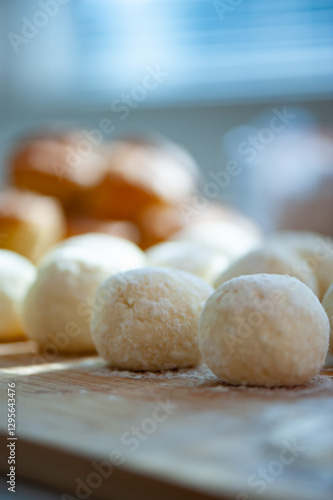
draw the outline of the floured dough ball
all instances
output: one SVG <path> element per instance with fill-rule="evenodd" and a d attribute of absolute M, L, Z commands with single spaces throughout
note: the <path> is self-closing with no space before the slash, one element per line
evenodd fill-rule
<path fill-rule="evenodd" d="M 316 275 L 318 284 L 318 297 L 322 299 L 333 280 L 333 240 L 329 237 L 316 233 L 297 231 L 283 231 L 271 235 L 269 241 L 274 243 L 282 245 L 298 253 L 301 257 L 313 271 Z"/>
<path fill-rule="evenodd" d="M 328 316 L 330 323 L 330 352 L 333 356 L 333 282 L 327 291 L 323 299 L 322 304 Z"/>
<path fill-rule="evenodd" d="M 213 247 L 222 252 L 232 259 L 237 259 L 262 244 L 262 235 L 259 229 L 253 228 L 248 229 L 232 222 L 203 222 L 190 225 L 184 229 L 173 234 L 169 239 L 175 241 L 189 241 L 204 244 Z"/>
<path fill-rule="evenodd" d="M 120 273 L 112 277 L 99 288 L 96 295 L 96 302 L 105 303 L 92 318 L 91 331 L 97 350 L 113 367 L 134 370 L 160 370 L 191 366 L 198 364 L 201 358 L 198 343 L 198 323 L 200 312 L 206 300 L 213 290 L 211 286 L 196 276 L 177 269 L 147 267 L 147 268 Z"/>
<path fill-rule="evenodd" d="M 270 246 L 261 247 L 251 252 L 233 263 L 215 279 L 214 286 L 216 289 L 223 283 L 233 278 L 243 275 L 249 275 L 262 273 L 271 274 L 281 274 L 293 276 L 301 281 L 311 288 L 316 294 L 318 290 L 317 280 L 315 275 L 308 264 L 301 259 L 298 255 L 287 249 Z"/>
<path fill-rule="evenodd" d="M 212 282 L 213 278 L 219 273 L 226 268 L 229 263 L 229 259 L 224 253 L 206 245 L 190 242 L 181 242 L 174 241 L 161 243 L 149 248 L 146 252 L 149 265 L 155 266 L 172 267 L 193 273 L 208 282 Z"/>
<path fill-rule="evenodd" d="M 80 255 L 87 254 L 89 256 L 93 253 L 104 261 L 108 261 L 110 267 L 113 262 L 113 273 L 119 272 L 131 269 L 142 267 L 146 265 L 146 257 L 143 251 L 135 244 L 123 238 L 99 233 L 85 233 L 87 234 L 71 237 L 61 242 L 50 250 L 39 263 L 40 267 L 51 261 L 57 260 L 59 256 L 72 255 L 79 251 Z"/>
<path fill-rule="evenodd" d="M 24 336 L 21 321 L 21 309 L 23 300 L 28 289 L 34 280 L 36 275 L 36 269 L 34 265 L 25 258 L 13 252 L 6 250 L 0 250 L 0 316 L 1 320 L 0 325 L 0 341 L 6 341 L 15 340 Z"/>
<path fill-rule="evenodd" d="M 204 307 L 199 321 L 199 343 L 204 359 L 214 374 L 229 384 L 275 387 L 273 386 L 292 386 L 304 384 L 319 372 L 324 363 L 328 348 L 329 328 L 328 317 L 318 299 L 311 290 L 297 279 L 289 276 L 262 274 L 236 277 L 225 283 L 209 298 Z"/>
<path fill-rule="evenodd" d="M 40 263 L 37 279 L 28 292 L 24 305 L 23 318 L 26 332 L 29 338 L 37 341 L 43 348 L 45 353 L 57 351 L 73 352 L 95 351 L 91 337 L 89 325 L 91 316 L 100 305 L 95 303 L 94 296 L 99 285 L 113 274 L 122 270 L 135 268 L 145 264 L 144 254 L 133 244 L 126 240 L 110 236 L 93 234 L 80 237 L 75 237 L 51 251 Z"/>

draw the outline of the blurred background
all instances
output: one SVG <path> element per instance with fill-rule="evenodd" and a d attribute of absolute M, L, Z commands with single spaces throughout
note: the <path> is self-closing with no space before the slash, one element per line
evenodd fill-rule
<path fill-rule="evenodd" d="M 112 120 L 102 138 L 108 141 L 126 135 L 162 134 L 187 149 L 198 164 L 204 178 L 201 189 L 217 174 L 229 169 L 228 162 L 235 161 L 239 167 L 229 183 L 221 184 L 212 198 L 221 199 L 253 216 L 265 229 L 282 228 L 310 229 L 333 234 L 331 217 L 333 184 L 333 2 L 329 0 L 282 0 L 274 2 L 258 0 L 2 0 L 0 7 L 1 50 L 0 79 L 1 100 L 0 123 L 0 158 L 2 183 L 8 181 L 8 163 L 18 140 L 26 135 L 50 128 L 98 129 L 102 119 Z"/>

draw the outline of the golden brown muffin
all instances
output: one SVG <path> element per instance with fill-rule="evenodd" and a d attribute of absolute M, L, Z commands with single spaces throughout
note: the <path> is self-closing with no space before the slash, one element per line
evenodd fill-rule
<path fill-rule="evenodd" d="M 91 188 L 98 184 L 105 173 L 105 160 L 102 154 L 95 148 L 79 132 L 60 135 L 47 134 L 25 139 L 18 148 L 12 158 L 11 165 L 13 182 L 16 187 L 28 189 L 47 195 L 57 197 L 67 207 L 75 202 L 74 198 L 76 194 Z"/>
<path fill-rule="evenodd" d="M 173 204 L 182 201 L 195 187 L 197 179 L 195 167 L 191 168 L 188 164 L 166 147 L 150 142 L 130 140 L 122 140 L 105 147 L 104 151 L 108 162 L 107 173 L 101 183 L 93 189 L 87 198 L 84 194 L 81 198 L 81 209 L 88 208 L 89 213 L 97 218 L 112 219 L 121 219 L 136 220 L 138 213 L 148 205 L 155 203 Z"/>
<path fill-rule="evenodd" d="M 59 202 L 54 198 L 27 191 L 23 191 L 12 188 L 0 192 L 0 248 L 11 250 L 20 254 L 37 263 L 39 259 L 48 248 L 63 238 L 65 234 L 65 221 L 63 211 Z"/>
<path fill-rule="evenodd" d="M 136 224 L 132 222 L 124 220 L 111 220 L 109 221 L 80 216 L 70 216 L 67 221 L 67 237 L 69 237 L 93 232 L 110 234 L 110 235 L 124 238 L 138 244 L 140 240 L 140 231 Z"/>

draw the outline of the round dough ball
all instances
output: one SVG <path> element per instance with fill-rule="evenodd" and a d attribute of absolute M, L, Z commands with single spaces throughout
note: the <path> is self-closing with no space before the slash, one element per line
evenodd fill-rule
<path fill-rule="evenodd" d="M 0 341 L 6 341 L 15 340 L 23 336 L 23 328 L 21 322 L 21 307 L 27 290 L 34 281 L 36 274 L 36 268 L 29 260 L 11 251 L 5 250 L 0 250 L 0 315 L 1 319 L 0 326 Z"/>
<path fill-rule="evenodd" d="M 190 225 L 184 229 L 173 234 L 169 239 L 175 241 L 189 241 L 204 244 L 213 247 L 217 250 L 226 254 L 231 259 L 235 259 L 240 257 L 262 244 L 262 236 L 260 231 L 252 229 L 249 230 L 235 223 L 234 222 L 207 222 L 197 223 Z"/>
<path fill-rule="evenodd" d="M 304 384 L 319 372 L 324 363 L 328 348 L 329 326 L 328 317 L 318 299 L 311 290 L 297 279 L 289 276 L 262 274 L 236 277 L 225 283 L 209 298 L 204 307 L 199 322 L 199 343 L 204 359 L 214 374 L 227 383 L 269 387 L 280 386 L 292 386 Z"/>
<path fill-rule="evenodd" d="M 211 283 L 216 274 L 220 272 L 226 268 L 229 262 L 229 258 L 222 252 L 208 246 L 197 243 L 189 242 L 176 242 L 171 241 L 158 244 L 148 249 L 146 253 L 149 265 L 153 266 L 172 267 L 180 269 L 194 274 Z"/>
<path fill-rule="evenodd" d="M 211 286 L 199 278 L 189 273 L 175 269 L 147 267 L 147 268 L 120 273 L 112 277 L 101 286 L 96 295 L 96 302 L 104 303 L 104 307 L 100 308 L 93 317 L 91 325 L 92 336 L 99 354 L 107 360 L 112 367 L 134 370 L 160 370 L 191 366 L 198 364 L 201 358 L 198 343 L 198 323 L 200 312 L 206 300 L 213 290 Z"/>
<path fill-rule="evenodd" d="M 51 251 L 41 262 L 36 280 L 28 292 L 24 305 L 23 318 L 26 332 L 29 338 L 37 341 L 43 347 L 46 354 L 50 352 L 82 352 L 95 350 L 91 337 L 89 324 L 91 317 L 99 306 L 94 300 L 95 293 L 99 285 L 113 274 L 123 270 L 135 268 L 145 264 L 144 254 L 133 244 L 125 240 L 105 235 L 92 235 L 76 237 Z"/>
<path fill-rule="evenodd" d="M 78 252 L 80 256 L 87 255 L 88 260 L 92 253 L 103 262 L 107 260 L 108 266 L 113 269 L 112 274 L 130 269 L 142 267 L 146 265 L 146 257 L 144 253 L 138 246 L 126 239 L 101 233 L 88 233 L 86 234 L 72 237 L 63 241 L 51 249 L 43 258 L 39 263 L 39 267 L 65 256 L 77 255 Z"/>
<path fill-rule="evenodd" d="M 322 304 L 328 316 L 330 324 L 330 352 L 333 356 L 333 283 L 332 283 L 326 293 L 323 299 Z"/>
<path fill-rule="evenodd" d="M 316 275 L 318 284 L 318 297 L 322 299 L 333 280 L 333 240 L 329 237 L 316 233 L 297 231 L 282 231 L 271 236 L 269 241 L 282 245 L 297 252 L 301 257 L 311 268 Z"/>
<path fill-rule="evenodd" d="M 233 278 L 243 275 L 249 275 L 262 273 L 271 274 L 280 274 L 293 276 L 301 281 L 311 288 L 316 294 L 318 290 L 317 280 L 315 275 L 308 264 L 297 255 L 287 249 L 270 246 L 266 246 L 253 251 L 233 263 L 214 280 L 214 287 L 217 288 L 223 283 Z"/>

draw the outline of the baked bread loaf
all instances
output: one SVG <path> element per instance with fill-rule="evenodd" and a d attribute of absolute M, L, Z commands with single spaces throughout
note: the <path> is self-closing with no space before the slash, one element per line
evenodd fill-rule
<path fill-rule="evenodd" d="M 252 233 L 258 236 L 261 235 L 261 231 L 255 222 L 240 212 L 222 203 L 212 203 L 206 200 L 205 205 L 199 208 L 195 199 L 196 194 L 191 197 L 186 199 L 174 205 L 158 203 L 154 203 L 146 206 L 138 215 L 137 222 L 142 234 L 141 243 L 141 247 L 145 249 L 160 242 L 170 239 L 191 239 L 194 230 L 187 231 L 187 227 L 197 226 L 202 227 L 202 225 L 211 224 L 219 232 L 222 230 L 217 228 L 216 224 L 232 224 L 240 228 L 246 233 Z M 218 246 L 219 234 L 216 239 L 215 244 Z M 210 235 L 209 239 L 213 239 L 215 235 Z"/>
<path fill-rule="evenodd" d="M 162 203 L 152 203 L 147 205 L 137 214 L 136 221 L 140 229 L 141 237 L 140 244 L 141 248 L 146 249 L 169 238 L 171 234 L 181 229 L 186 225 L 181 215 L 179 205 L 174 205 Z"/>
<path fill-rule="evenodd" d="M 104 220 L 96 219 L 86 216 L 74 216 L 76 215 L 68 217 L 67 222 L 67 237 L 77 236 L 89 233 L 104 233 L 109 235 L 127 239 L 137 244 L 140 244 L 140 231 L 136 224 L 130 221 L 122 220 Z"/>
<path fill-rule="evenodd" d="M 62 134 L 50 133 L 24 139 L 13 155 L 11 161 L 12 181 L 16 187 L 33 190 L 42 194 L 56 197 L 64 204 L 65 208 L 71 211 L 76 211 L 76 206 L 79 202 L 76 198 L 78 194 L 86 191 L 99 184 L 105 173 L 106 161 L 98 148 L 94 148 L 82 133 L 74 131 Z"/>
<path fill-rule="evenodd" d="M 168 150 L 153 143 L 136 140 L 118 140 L 103 149 L 107 160 L 107 172 L 102 181 L 92 190 L 88 197 L 83 197 L 81 201 L 82 211 L 86 205 L 89 209 L 90 215 L 103 219 L 119 219 L 136 220 L 139 212 L 151 203 L 173 204 L 182 200 L 195 188 L 197 180 L 193 170 L 170 154 Z"/>
<path fill-rule="evenodd" d="M 62 208 L 59 202 L 54 198 L 40 195 L 36 193 L 9 188 L 0 192 L 0 248 L 11 250 L 22 255 L 36 263 L 49 247 L 56 243 L 65 236 L 65 220 Z"/>

